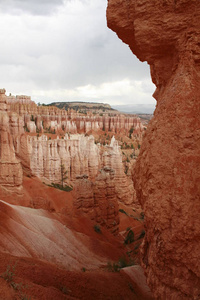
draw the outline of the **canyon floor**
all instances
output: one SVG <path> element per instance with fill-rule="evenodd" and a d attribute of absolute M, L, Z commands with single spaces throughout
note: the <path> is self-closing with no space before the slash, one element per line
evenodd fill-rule
<path fill-rule="evenodd" d="M 123 299 L 151 299 L 150 293 L 145 284 L 145 280 L 138 264 L 138 247 L 142 240 L 143 224 L 139 210 L 135 210 L 120 203 L 120 219 L 119 234 L 114 236 L 107 230 L 101 227 L 95 231 L 96 222 L 90 220 L 86 214 L 75 211 L 73 204 L 73 192 L 65 192 L 45 185 L 36 177 L 24 177 L 22 189 L 8 190 L 1 187 L 0 194 L 1 219 L 0 264 L 0 282 L 1 286 L 0 299 Z M 121 264 L 128 264 L 129 259 L 126 253 L 135 249 L 131 255 L 132 264 L 134 258 L 134 265 L 116 270 L 116 266 L 121 260 Z M 134 242 L 125 244 L 127 236 L 127 228 L 134 232 Z"/>

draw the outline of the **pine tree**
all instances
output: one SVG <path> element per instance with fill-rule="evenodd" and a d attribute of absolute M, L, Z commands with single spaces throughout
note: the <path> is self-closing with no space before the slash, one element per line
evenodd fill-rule
<path fill-rule="evenodd" d="M 61 185 L 63 189 L 64 187 L 64 183 L 67 178 L 68 178 L 67 174 L 67 170 L 65 170 L 64 164 L 61 163 L 60 170 L 61 168 Z"/>

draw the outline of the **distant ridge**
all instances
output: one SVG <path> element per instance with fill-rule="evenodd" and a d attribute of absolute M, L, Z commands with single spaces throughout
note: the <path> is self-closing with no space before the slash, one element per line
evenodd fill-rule
<path fill-rule="evenodd" d="M 77 102 L 73 101 L 75 102 L 54 102 L 47 105 L 50 106 L 55 106 L 61 109 L 63 109 L 68 110 L 69 108 L 72 109 L 76 110 L 76 111 L 81 109 L 82 110 L 89 110 L 93 111 L 94 110 L 111 111 L 115 111 L 115 109 L 111 108 L 112 107 L 108 104 L 104 103 L 86 102 Z"/>

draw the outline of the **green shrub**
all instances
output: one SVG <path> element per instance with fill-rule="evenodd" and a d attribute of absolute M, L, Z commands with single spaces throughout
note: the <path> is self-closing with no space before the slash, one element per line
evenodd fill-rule
<path fill-rule="evenodd" d="M 16 264 L 13 266 L 8 265 L 6 271 L 0 276 L 9 283 L 13 282 L 15 274 L 15 272 Z"/>
<path fill-rule="evenodd" d="M 70 186 L 66 185 L 62 186 L 61 184 L 51 183 L 52 184 L 48 186 L 53 187 L 59 189 L 63 191 L 69 192 L 70 191 L 74 189 Z"/>
<path fill-rule="evenodd" d="M 124 243 L 126 244 L 130 244 L 134 242 L 134 232 L 130 229 L 128 232 L 126 237 L 125 238 Z"/>
<path fill-rule="evenodd" d="M 144 237 L 145 236 L 145 232 L 144 228 L 141 232 L 140 237 L 139 235 L 138 240 Z"/>
<path fill-rule="evenodd" d="M 103 233 L 101 231 L 100 225 L 99 224 L 95 224 L 93 228 L 94 228 L 95 232 L 99 233 Z"/>
<path fill-rule="evenodd" d="M 67 295 L 72 291 L 68 289 L 67 288 L 66 286 L 62 286 L 60 289 L 63 294 Z"/>
<path fill-rule="evenodd" d="M 134 127 L 131 127 L 129 131 L 129 138 L 131 138 L 131 136 L 134 130 Z"/>
<path fill-rule="evenodd" d="M 27 296 L 29 295 L 23 294 L 21 296 L 21 300 L 31 300 L 31 297 Z"/>
<path fill-rule="evenodd" d="M 126 267 L 131 266 L 136 264 L 134 259 L 127 258 L 124 256 L 122 257 L 120 257 L 118 262 L 117 263 L 113 263 L 109 262 L 107 263 L 107 267 L 108 271 L 113 272 L 119 272 L 120 270 L 121 269 Z"/>
<path fill-rule="evenodd" d="M 128 215 L 123 209 L 119 209 L 119 212 L 123 213 L 128 216 Z"/>
<path fill-rule="evenodd" d="M 125 168 L 124 173 L 127 174 L 128 172 L 129 167 L 127 166 L 125 166 Z"/>
<path fill-rule="evenodd" d="M 30 131 L 27 126 L 27 125 L 26 123 L 23 127 L 26 132 L 30 132 Z"/>
<path fill-rule="evenodd" d="M 107 264 L 107 268 L 109 272 L 119 272 L 120 267 L 119 266 L 117 263 L 113 263 L 109 262 Z"/>
<path fill-rule="evenodd" d="M 144 212 L 141 212 L 140 215 L 140 219 L 143 220 L 144 218 Z"/>

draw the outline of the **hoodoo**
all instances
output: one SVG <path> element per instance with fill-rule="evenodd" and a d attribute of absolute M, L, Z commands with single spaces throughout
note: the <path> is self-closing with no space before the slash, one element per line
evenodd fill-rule
<path fill-rule="evenodd" d="M 138 198 L 144 209 L 146 232 L 142 250 L 142 264 L 146 274 L 148 283 L 153 292 L 155 299 L 200 299 L 200 220 L 199 216 L 200 210 L 200 20 L 200 2 L 196 0 L 133 0 L 129 1 L 117 0 L 109 0 L 107 12 L 108 25 L 124 42 L 128 44 L 134 54 L 142 61 L 147 61 L 150 66 L 152 79 L 156 87 L 154 96 L 157 101 L 157 106 L 153 118 L 149 124 L 135 169 L 135 186 Z"/>
<path fill-rule="evenodd" d="M 19 118 L 14 114 L 16 113 L 7 112 L 7 105 L 6 100 L 5 89 L 0 89 L 0 185 L 11 187 L 15 186 L 19 187 L 22 183 L 22 168 L 20 162 L 16 157 L 14 147 L 12 136 L 12 133 L 15 132 L 15 123 L 19 123 Z"/>

